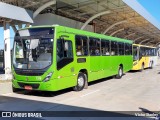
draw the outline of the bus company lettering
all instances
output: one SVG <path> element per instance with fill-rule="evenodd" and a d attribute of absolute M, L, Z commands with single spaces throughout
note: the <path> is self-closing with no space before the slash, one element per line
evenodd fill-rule
<path fill-rule="evenodd" d="M 42 117 L 41 113 L 28 113 L 28 117 Z"/>
<path fill-rule="evenodd" d="M 22 113 L 13 112 L 12 115 L 12 117 L 33 117 L 38 118 L 42 117 L 41 113 L 30 113 L 32 112 L 24 113 L 26 112 Z"/>

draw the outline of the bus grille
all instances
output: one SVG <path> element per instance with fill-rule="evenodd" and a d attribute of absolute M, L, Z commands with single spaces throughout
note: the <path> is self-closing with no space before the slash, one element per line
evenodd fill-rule
<path fill-rule="evenodd" d="M 15 70 L 16 74 L 20 75 L 31 76 L 40 76 L 44 74 L 44 72 L 36 72 L 38 73 L 31 71 L 33 72 L 21 71 L 16 71 Z"/>

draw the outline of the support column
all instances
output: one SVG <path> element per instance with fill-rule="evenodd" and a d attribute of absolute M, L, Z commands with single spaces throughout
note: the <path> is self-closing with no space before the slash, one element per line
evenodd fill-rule
<path fill-rule="evenodd" d="M 10 44 L 10 27 L 9 23 L 4 22 L 4 54 L 5 68 L 5 79 L 7 80 L 8 79 L 12 79 L 11 70 L 11 59 Z"/>

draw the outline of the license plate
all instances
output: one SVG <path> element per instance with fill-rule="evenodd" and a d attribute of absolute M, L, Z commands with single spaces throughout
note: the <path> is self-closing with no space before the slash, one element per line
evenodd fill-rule
<path fill-rule="evenodd" d="M 32 90 L 32 87 L 30 86 L 25 86 L 24 88 L 27 90 Z"/>

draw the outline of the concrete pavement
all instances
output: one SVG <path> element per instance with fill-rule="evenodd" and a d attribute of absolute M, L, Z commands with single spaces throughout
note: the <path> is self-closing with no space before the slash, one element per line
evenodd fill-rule
<path fill-rule="evenodd" d="M 5 94 L 1 94 L 0 99 L 0 110 L 7 111 L 113 111 L 117 113 L 117 111 L 160 111 L 160 63 L 152 69 L 147 69 L 142 72 L 136 71 L 138 72 L 129 72 L 124 75 L 121 79 L 108 78 L 104 79 L 94 82 L 90 83 L 88 89 L 84 89 L 83 91 L 77 92 L 72 91 L 72 89 L 69 89 L 57 92 L 54 92 L 51 94 L 40 92 L 29 92 L 23 91 L 16 93 L 9 92 Z M 1 86 L 5 86 L 0 84 Z"/>

